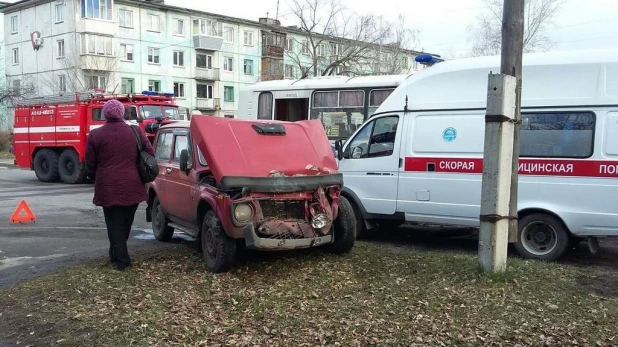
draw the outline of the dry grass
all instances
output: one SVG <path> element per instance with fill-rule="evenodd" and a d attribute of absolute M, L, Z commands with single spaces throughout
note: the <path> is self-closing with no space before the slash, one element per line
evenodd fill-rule
<path fill-rule="evenodd" d="M 10 342 L 20 341 L 21 345 L 112 346 L 220 346 L 313 346 L 317 345 L 342 346 L 386 345 L 390 346 L 563 345 L 613 346 L 618 343 L 618 299 L 611 297 L 602 297 L 583 290 L 578 281 L 604 275 L 560 265 L 510 259 L 508 273 L 491 278 L 480 273 L 475 256 L 442 252 L 394 252 L 390 247 L 358 242 L 351 254 L 340 258 L 317 250 L 302 252 L 248 256 L 230 273 L 218 275 L 208 274 L 199 254 L 184 247 L 171 245 L 168 251 L 157 255 L 137 256 L 133 269 L 119 273 L 103 262 L 80 266 L 0 293 L 0 333 Z"/>

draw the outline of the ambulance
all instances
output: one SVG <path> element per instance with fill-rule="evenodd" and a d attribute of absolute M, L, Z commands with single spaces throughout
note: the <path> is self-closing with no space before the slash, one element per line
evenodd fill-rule
<path fill-rule="evenodd" d="M 373 116 L 357 129 L 345 143 L 336 142 L 339 170 L 344 176 L 344 195 L 354 204 L 358 235 L 373 227 L 391 228 L 406 222 L 412 222 L 479 227 L 488 74 L 500 72 L 500 56 L 464 59 L 442 62 L 410 76 L 382 104 Z M 600 50 L 525 54 L 523 58 L 522 115 L 519 169 L 518 214 L 519 228 L 514 248 L 524 258 L 551 260 L 559 259 L 572 245 L 587 239 L 591 245 L 597 245 L 597 238 L 618 236 L 618 50 Z"/>

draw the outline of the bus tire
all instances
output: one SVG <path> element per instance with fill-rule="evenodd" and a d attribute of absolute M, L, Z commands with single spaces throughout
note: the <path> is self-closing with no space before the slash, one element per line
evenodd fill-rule
<path fill-rule="evenodd" d="M 517 241 L 514 245 L 517 252 L 524 258 L 548 261 L 553 261 L 558 259 L 568 250 L 569 242 L 569 234 L 562 222 L 555 217 L 542 213 L 536 213 L 525 216 L 518 222 L 518 234 Z"/>
<path fill-rule="evenodd" d="M 65 149 L 61 154 L 59 158 L 58 167 L 59 174 L 60 178 L 64 183 L 69 184 L 80 184 L 84 182 L 86 178 L 86 170 L 82 166 L 79 160 L 79 157 L 76 151 L 72 149 Z"/>
<path fill-rule="evenodd" d="M 35 155 L 33 164 L 36 177 L 42 182 L 49 183 L 54 182 L 58 182 L 60 179 L 59 170 L 58 168 L 59 158 L 58 154 L 54 151 L 49 149 L 41 149 Z"/>

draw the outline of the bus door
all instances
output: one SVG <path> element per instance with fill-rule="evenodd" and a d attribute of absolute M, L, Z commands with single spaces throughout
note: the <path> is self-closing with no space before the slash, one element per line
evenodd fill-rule
<path fill-rule="evenodd" d="M 293 122 L 308 119 L 309 98 L 296 98 L 294 99 L 277 99 L 275 102 L 275 106 L 274 119 L 280 121 L 291 121 Z"/>

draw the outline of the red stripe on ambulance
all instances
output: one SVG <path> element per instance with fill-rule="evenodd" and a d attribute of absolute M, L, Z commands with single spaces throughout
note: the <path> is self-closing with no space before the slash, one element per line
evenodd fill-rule
<path fill-rule="evenodd" d="M 549 176 L 588 177 L 614 177 L 618 178 L 618 161 L 580 160 L 561 160 L 539 159 L 520 159 L 519 164 L 519 174 L 524 175 Z M 410 172 L 464 173 L 473 174 L 482 174 L 483 168 L 483 160 L 475 158 L 439 158 L 409 157 L 405 159 L 405 171 Z"/>

